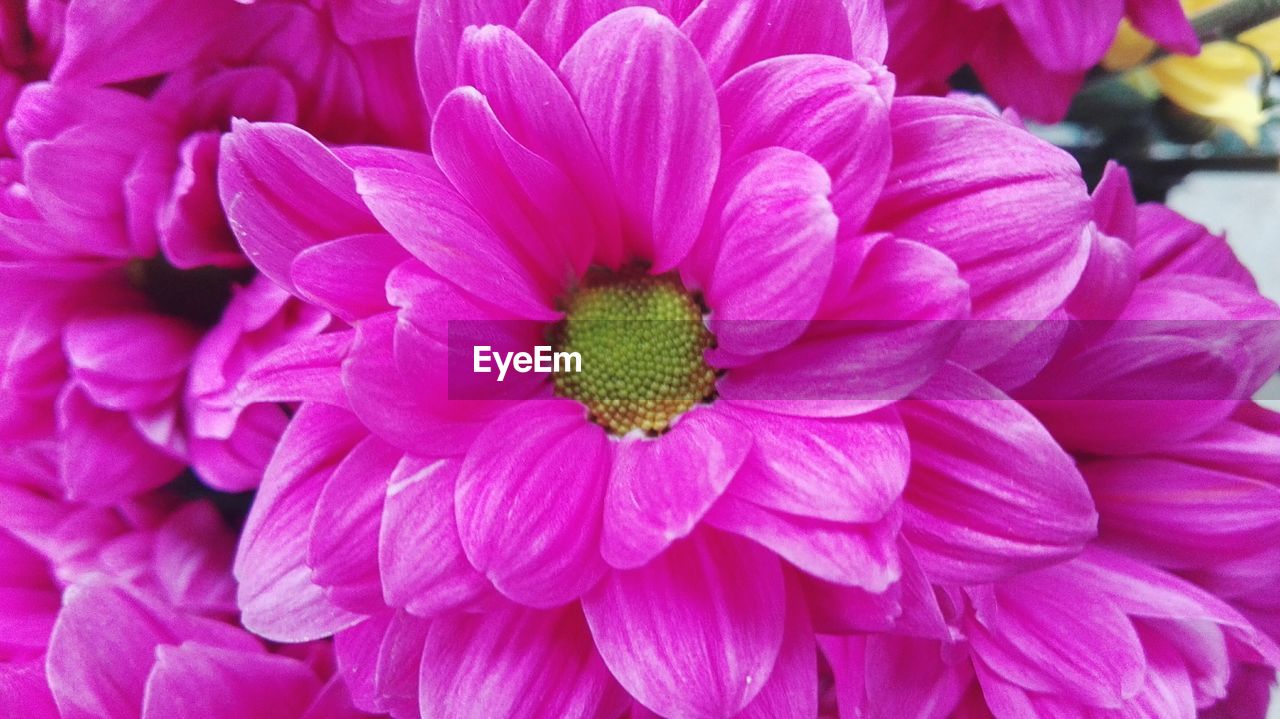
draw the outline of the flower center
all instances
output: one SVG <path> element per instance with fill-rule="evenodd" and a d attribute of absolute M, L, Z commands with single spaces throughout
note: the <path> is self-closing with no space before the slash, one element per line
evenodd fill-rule
<path fill-rule="evenodd" d="M 144 294 L 155 311 L 189 321 L 200 328 L 210 328 L 218 322 L 231 297 L 233 284 L 247 284 L 254 274 L 251 269 L 226 269 L 212 266 L 181 270 L 168 263 L 160 254 L 152 258 L 131 260 L 124 269 L 129 283 Z"/>
<path fill-rule="evenodd" d="M 700 304 L 673 273 L 653 277 L 642 267 L 629 267 L 619 271 L 593 269 L 565 301 L 565 318 L 554 327 L 550 336 L 555 351 L 580 353 L 581 372 L 557 371 L 553 377 L 557 395 L 577 400 L 588 407 L 591 419 L 617 436 L 638 430 L 654 436 L 668 429 L 675 418 L 696 404 L 714 399 L 716 373 L 704 358 L 704 351 L 714 345 L 714 337 L 704 324 Z"/>

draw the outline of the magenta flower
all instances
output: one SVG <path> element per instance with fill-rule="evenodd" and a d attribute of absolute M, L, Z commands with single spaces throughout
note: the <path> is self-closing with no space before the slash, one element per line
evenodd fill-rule
<path fill-rule="evenodd" d="M 1047 122 L 1061 120 L 1087 72 L 1099 62 L 1111 44 L 1121 19 L 1127 17 L 1138 29 L 1174 52 L 1196 54 L 1200 46 L 1178 0 L 1096 0 L 1084 4 L 1070 0 L 885 0 L 889 31 L 888 65 L 899 79 L 901 91 L 910 93 L 943 91 L 949 77 L 963 66 L 972 66 L 986 91 L 1001 105 L 1013 107 L 1028 117 Z"/>
<path fill-rule="evenodd" d="M 335 24 L 362 3 L 315 9 L 303 3 L 273 3 L 252 7 L 216 2 L 142 2 L 117 11 L 96 3 L 40 4 L 41 16 L 56 15 L 56 59 L 47 59 L 51 80 L 23 86 L 5 130 L 13 158 L 0 161 L 7 191 L 0 201 L 0 255 L 6 284 L 1 334 L 8 358 L 0 382 L 7 390 L 0 422 L 7 436 L 56 436 L 64 447 L 62 477 L 69 496 L 108 502 L 160 485 L 189 465 L 214 487 L 238 491 L 255 485 L 286 419 L 281 408 L 233 398 L 236 381 L 260 356 L 289 341 L 327 329 L 328 315 L 290 300 L 263 281 L 241 290 L 252 276 L 228 226 L 216 193 L 219 136 L 233 117 L 295 122 L 329 139 L 421 143 L 421 135 L 397 124 L 418 102 L 401 85 L 411 81 L 409 40 L 394 37 L 347 44 L 336 35 Z M 217 326 L 232 295 L 237 296 L 226 326 Z"/>
<path fill-rule="evenodd" d="M 0 497 L 6 510 L 0 536 L 0 679 L 7 711 L 21 717 L 74 717 L 275 716 L 320 718 L 356 716 L 342 681 L 334 675 L 330 648 L 323 644 L 301 645 L 274 652 L 235 623 L 234 583 L 230 571 L 234 539 L 210 504 L 201 502 L 179 503 L 174 497 L 156 493 L 137 496 L 118 506 L 103 507 L 63 501 L 49 446 L 5 447 Z"/>
<path fill-rule="evenodd" d="M 295 642 L 338 633 L 338 654 L 360 707 L 381 712 L 500 715 L 536 695 L 546 715 L 609 713 L 623 689 L 658 714 L 722 716 L 766 711 L 771 702 L 816 702 L 813 638 L 803 584 L 885 592 L 912 562 L 940 581 L 985 583 L 1073 557 L 1094 534 L 1095 510 L 1075 465 L 1029 413 L 972 372 L 1006 354 L 1071 296 L 1097 239 L 1086 231 L 1094 210 L 1070 158 L 966 99 L 892 99 L 892 78 L 878 66 L 884 27 L 849 15 L 842 3 L 699 5 L 694 9 L 601 11 L 591 4 L 552 18 L 547 3 L 532 3 L 520 14 L 466 15 L 463 6 L 425 11 L 417 57 L 430 118 L 432 156 L 365 146 L 328 148 L 293 126 L 239 123 L 222 143 L 221 199 L 248 258 L 280 287 L 337 315 L 354 328 L 286 347 L 251 378 L 305 401 L 281 440 L 246 526 L 235 565 L 245 626 L 272 639 Z M 616 362 L 606 376 L 519 375 L 502 384 L 447 370 L 460 357 L 469 369 L 474 344 L 452 336 L 450 326 L 499 350 L 527 350 L 544 339 Z M 591 330 L 590 316 L 627 320 L 619 337 Z M 573 666 L 549 679 L 539 666 Z"/>
<path fill-rule="evenodd" d="M 1017 717 L 1119 715 L 1190 718 L 1227 696 L 1233 660 L 1274 670 L 1280 660 L 1280 649 L 1227 604 L 1187 582 L 1111 551 L 1091 547 L 1075 560 L 988 586 L 938 589 L 938 593 L 912 597 L 920 603 L 901 607 L 913 621 L 905 632 L 823 640 L 824 651 L 833 668 L 842 715 L 877 717 Z"/>

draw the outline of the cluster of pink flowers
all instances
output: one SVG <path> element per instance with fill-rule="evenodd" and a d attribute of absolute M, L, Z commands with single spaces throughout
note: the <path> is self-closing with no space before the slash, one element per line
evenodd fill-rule
<path fill-rule="evenodd" d="M 463 717 L 1005 719 L 1053 718 L 1262 719 L 1280 652 L 1280 417 L 1249 400 L 1280 367 L 1280 316 L 1221 239 L 1160 205 L 1136 203 L 1125 170 L 1113 165 L 1091 193 L 1072 157 L 1028 133 L 1015 115 L 972 95 L 925 96 L 962 64 L 972 64 L 996 100 L 1041 118 L 1055 116 L 1125 15 L 1174 49 L 1196 46 L 1177 2 L 1026 0 L 313 0 L 25 0 L 0 9 L 0 690 L 0 703 L 19 717 Z M 476 345 L 516 352 L 544 344 L 582 351 L 584 373 L 520 373 L 500 382 L 467 371 Z"/>

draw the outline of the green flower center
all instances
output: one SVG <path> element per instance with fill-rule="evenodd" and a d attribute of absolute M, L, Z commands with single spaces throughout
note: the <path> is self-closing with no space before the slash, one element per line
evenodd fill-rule
<path fill-rule="evenodd" d="M 552 329 L 551 340 L 555 351 L 580 353 L 581 372 L 558 371 L 553 377 L 557 395 L 578 400 L 590 410 L 590 419 L 619 437 L 637 429 L 653 436 L 667 430 L 674 419 L 700 402 L 710 402 L 714 396 L 716 374 L 703 357 L 705 351 L 714 345 L 714 338 L 703 322 L 703 308 L 674 274 L 650 275 L 641 267 L 630 267 L 619 271 L 591 270 L 580 286 L 565 299 L 565 318 Z"/>

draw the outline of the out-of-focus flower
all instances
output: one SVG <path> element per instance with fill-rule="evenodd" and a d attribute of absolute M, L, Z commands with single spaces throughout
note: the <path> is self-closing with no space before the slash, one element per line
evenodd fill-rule
<path fill-rule="evenodd" d="M 892 79 L 880 66 L 884 27 L 851 17 L 843 3 L 703 3 L 691 8 L 603 10 L 588 4 L 551 16 L 555 3 L 532 3 L 520 14 L 467 15 L 466 5 L 425 6 L 418 42 L 419 75 L 431 116 L 432 156 L 358 145 L 329 148 L 294 127 L 275 123 L 238 124 L 222 144 L 221 197 L 246 254 L 265 276 L 354 326 L 290 347 L 269 381 L 305 375 L 311 393 L 284 434 L 244 530 L 236 567 L 245 626 L 281 642 L 338 634 L 339 656 L 363 708 L 400 713 L 502 715 L 530 694 L 547 715 L 608 713 L 621 687 L 658 714 L 729 716 L 775 701 L 816 702 L 812 641 L 799 577 L 882 593 L 900 576 L 906 553 L 939 580 L 984 583 L 1072 557 L 1094 533 L 1094 507 L 1072 462 L 1031 415 L 973 372 L 1006 353 L 1072 295 L 1097 238 L 1086 231 L 1094 212 L 1073 160 L 977 103 L 953 98 L 892 99 Z M 595 376 L 511 375 L 503 385 L 469 373 L 478 338 L 498 351 L 527 350 L 542 342 L 580 350 Z M 373 672 L 399 651 L 422 657 L 423 675 Z M 614 320 L 621 333 L 592 330 L 591 316 Z M 550 681 L 534 667 L 573 666 Z"/>
<path fill-rule="evenodd" d="M 0 161 L 6 192 L 0 199 L 0 261 L 6 282 L 1 333 L 8 351 L 1 383 L 6 389 L 0 424 L 10 436 L 56 435 L 63 442 L 63 481 L 70 496 L 109 502 L 167 481 L 189 462 L 210 485 L 234 491 L 254 486 L 286 417 L 280 407 L 229 405 L 236 381 L 265 351 L 328 327 L 327 314 L 287 300 L 264 281 L 245 287 L 251 275 L 225 220 L 215 189 L 219 136 L 233 117 L 295 122 L 332 141 L 363 140 L 421 145 L 426 129 L 404 121 L 416 100 L 409 40 L 401 35 L 346 44 L 334 29 L 339 12 L 302 3 L 271 3 L 250 7 L 214 2 L 142 2 L 120 9 L 74 0 L 67 5 L 56 59 L 47 60 L 50 81 L 28 83 L 19 94 L 5 132 L 14 157 Z M 182 399 L 198 346 L 193 395 Z M 230 300 L 229 327 L 217 327 Z M 201 344 L 201 334 L 212 327 L 216 336 Z"/>
<path fill-rule="evenodd" d="M 1176 0 L 927 0 L 886 0 L 886 10 L 890 31 L 888 65 L 899 79 L 899 89 L 906 93 L 944 91 L 948 77 L 967 64 L 975 71 L 984 88 L 1000 105 L 1013 107 L 1026 116 L 1046 123 L 1062 119 L 1086 72 L 1103 58 L 1122 18 L 1126 17 L 1137 27 L 1169 49 L 1193 55 L 1199 47 L 1195 34 Z"/>
<path fill-rule="evenodd" d="M 1258 141 L 1260 127 L 1265 121 L 1260 84 L 1270 81 L 1259 57 L 1247 45 L 1269 58 L 1271 63 L 1280 63 L 1280 20 L 1273 20 L 1240 34 L 1239 44 L 1230 42 L 1210 42 L 1196 57 L 1174 56 L 1163 58 L 1135 72 L 1130 79 L 1141 88 L 1153 83 L 1158 92 L 1183 109 L 1228 127 L 1253 145 Z M 1103 61 L 1103 66 L 1112 71 L 1130 70 L 1150 56 L 1155 49 L 1155 43 L 1131 24 L 1125 21 L 1120 27 L 1113 44 Z M 1183 0 L 1183 5 L 1189 15 L 1193 16 L 1222 4 L 1222 0 Z"/>
<path fill-rule="evenodd" d="M 273 651 L 235 623 L 234 583 L 230 571 L 234 539 L 210 504 L 158 494 L 139 495 L 117 506 L 99 507 L 63 500 L 49 445 L 6 446 L 0 454 L 0 500 L 5 508 L 0 537 L 0 684 L 4 699 L 2 715 L 30 719 L 54 717 L 166 718 L 179 716 L 244 717 L 357 717 L 342 681 L 334 674 L 330 647 L 318 643 Z"/>

